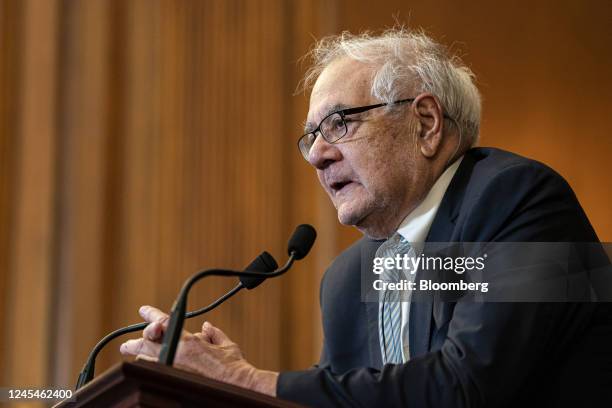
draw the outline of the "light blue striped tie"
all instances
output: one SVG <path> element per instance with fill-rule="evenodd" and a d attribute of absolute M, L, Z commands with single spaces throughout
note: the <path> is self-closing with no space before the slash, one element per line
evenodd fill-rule
<path fill-rule="evenodd" d="M 379 300 L 379 330 L 380 344 L 383 364 L 390 363 L 395 364 L 399 364 L 403 362 L 401 327 L 401 310 L 402 292 L 397 290 L 385 290 L 380 293 Z M 408 254 L 410 250 L 411 246 L 399 233 L 396 233 L 382 244 L 376 252 L 376 258 L 386 257 L 395 258 L 396 255 Z M 401 269 L 391 268 L 389 269 L 385 268 L 381 275 L 381 279 L 385 282 L 399 282 L 405 276 Z"/>

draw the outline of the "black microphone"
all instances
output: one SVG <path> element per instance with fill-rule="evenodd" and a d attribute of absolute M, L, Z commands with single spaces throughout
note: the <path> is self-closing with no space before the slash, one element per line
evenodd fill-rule
<path fill-rule="evenodd" d="M 200 271 L 188 279 L 184 284 L 172 308 L 169 322 L 165 332 L 159 357 L 159 362 L 168 366 L 172 366 L 180 338 L 180 336 L 183 326 L 188 294 L 192 286 L 199 280 L 208 276 L 234 276 L 252 278 L 262 277 L 267 278 L 277 277 L 281 275 L 291 268 L 294 261 L 304 258 L 308 253 L 312 247 L 316 238 L 316 231 L 311 225 L 303 224 L 296 228 L 289 241 L 288 248 L 289 258 L 284 266 L 268 274 L 257 271 L 244 272 L 240 271 L 216 269 Z"/>
<path fill-rule="evenodd" d="M 298 226 L 293 234 L 290 239 L 288 245 L 288 253 L 290 256 L 293 251 L 295 254 L 294 260 L 300 260 L 304 258 L 309 252 L 313 245 L 316 238 L 316 231 L 311 225 L 303 224 Z"/>
<path fill-rule="evenodd" d="M 124 334 L 142 330 L 150 323 L 144 322 L 143 323 L 133 324 L 110 333 L 97 343 L 91 352 L 78 378 L 75 390 L 77 390 L 93 379 L 95 372 L 95 361 L 97 356 L 104 346 L 114 339 Z M 205 313 L 215 308 L 237 293 L 243 288 L 252 289 L 261 284 L 266 278 L 266 276 L 250 277 L 240 277 L 240 282 L 232 289 L 209 305 L 205 307 L 185 314 L 184 317 L 189 318 L 195 317 Z M 264 251 L 246 267 L 247 272 L 252 270 L 267 273 L 274 271 L 279 267 L 274 258 L 266 251 Z"/>

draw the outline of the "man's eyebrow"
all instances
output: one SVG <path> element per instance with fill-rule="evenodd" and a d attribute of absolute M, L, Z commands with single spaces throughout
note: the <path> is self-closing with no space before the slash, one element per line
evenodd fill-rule
<path fill-rule="evenodd" d="M 336 112 L 349 108 L 350 108 L 350 105 L 345 104 L 341 103 L 337 103 L 328 107 L 327 108 L 322 116 L 322 118 L 324 118 L 329 115 Z M 306 122 L 304 126 L 304 133 L 308 133 L 313 131 L 318 125 L 318 123 L 310 122 Z"/>

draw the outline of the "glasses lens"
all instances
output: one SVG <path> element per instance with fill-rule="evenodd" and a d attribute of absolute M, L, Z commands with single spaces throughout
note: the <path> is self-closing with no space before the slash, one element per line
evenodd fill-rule
<path fill-rule="evenodd" d="M 309 133 L 304 135 L 299 139 L 298 146 L 300 151 L 305 159 L 308 160 L 308 157 L 315 140 L 315 136 L 313 133 Z"/>
<path fill-rule="evenodd" d="M 334 113 L 323 120 L 320 127 L 322 133 L 325 140 L 330 143 L 334 143 L 345 135 L 347 131 L 346 124 L 342 116 L 338 113 Z"/>

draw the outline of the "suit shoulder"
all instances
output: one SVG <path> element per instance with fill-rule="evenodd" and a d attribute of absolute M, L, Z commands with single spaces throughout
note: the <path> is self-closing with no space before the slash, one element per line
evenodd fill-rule
<path fill-rule="evenodd" d="M 573 195 L 573 191 L 565 179 L 553 169 L 541 162 L 499 149 L 493 148 L 475 148 L 466 153 L 474 162 L 470 184 L 477 189 L 484 190 L 492 186 L 501 187 L 505 184 L 507 188 L 512 188 L 514 195 L 529 191 L 535 188 L 540 188 L 562 190 Z M 472 194 L 477 193 L 473 190 Z"/>
<path fill-rule="evenodd" d="M 583 241 L 596 240 L 596 236 L 573 191 L 565 179 L 550 167 L 540 162 L 497 149 L 487 148 L 469 150 L 468 160 L 474 160 L 465 193 L 465 199 L 462 205 L 463 240 L 475 240 L 486 241 L 503 239 L 518 241 L 556 241 L 564 239 L 568 241 Z"/>
<path fill-rule="evenodd" d="M 331 263 L 325 272 L 323 278 L 324 281 L 329 275 L 336 275 L 347 268 L 347 265 L 358 263 L 360 262 L 362 252 L 368 245 L 372 241 L 365 237 L 363 237 L 341 252 Z"/>
<path fill-rule="evenodd" d="M 487 147 L 479 147 L 471 149 L 465 154 L 473 159 L 475 168 L 480 173 L 484 173 L 488 176 L 503 172 L 509 169 L 517 169 L 528 168 L 545 173 L 549 173 L 554 176 L 562 178 L 557 172 L 542 162 L 500 149 Z"/>
<path fill-rule="evenodd" d="M 358 240 L 345 249 L 332 261 L 332 265 L 335 263 L 343 260 L 352 259 L 356 257 L 359 257 L 364 248 L 368 246 L 373 241 L 367 237 L 363 237 Z"/>
<path fill-rule="evenodd" d="M 372 255 L 378 247 L 382 241 L 378 241 L 363 237 L 341 252 L 332 262 L 323 275 L 321 283 L 321 291 L 326 286 L 346 282 L 346 279 L 350 279 L 350 274 L 361 271 L 361 264 L 363 259 Z"/>

